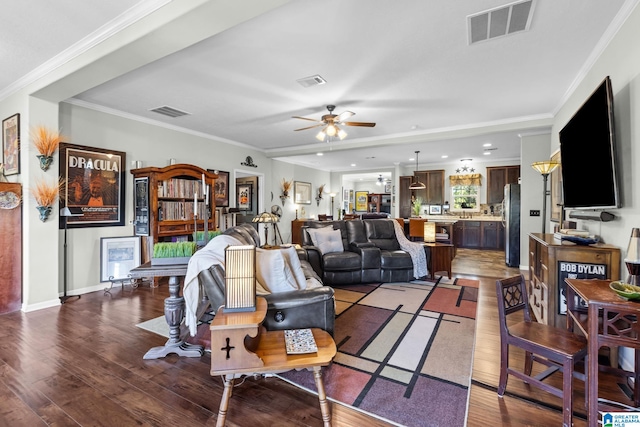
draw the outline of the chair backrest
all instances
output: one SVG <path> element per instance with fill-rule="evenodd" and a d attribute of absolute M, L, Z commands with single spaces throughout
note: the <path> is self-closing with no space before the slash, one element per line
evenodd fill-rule
<path fill-rule="evenodd" d="M 360 219 L 360 215 L 356 214 L 344 214 L 343 219 L 345 220 L 349 220 Z"/>
<path fill-rule="evenodd" d="M 508 332 L 506 318 L 511 313 L 523 310 L 524 320 L 530 323 L 531 319 L 528 304 L 528 298 L 525 277 L 521 274 L 509 278 L 497 280 L 496 283 L 498 310 L 501 332 Z"/>
<path fill-rule="evenodd" d="M 333 216 L 332 215 L 320 214 L 318 216 L 318 220 L 322 221 L 333 220 Z"/>
<path fill-rule="evenodd" d="M 409 218 L 409 238 L 414 237 L 422 239 L 424 238 L 424 223 L 427 222 L 427 219 L 419 218 Z"/>

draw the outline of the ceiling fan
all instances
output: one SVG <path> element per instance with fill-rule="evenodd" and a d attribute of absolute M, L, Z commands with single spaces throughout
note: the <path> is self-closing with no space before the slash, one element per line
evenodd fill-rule
<path fill-rule="evenodd" d="M 368 122 L 352 122 L 344 121 L 356 114 L 350 111 L 346 111 L 338 115 L 333 114 L 336 105 L 327 105 L 326 107 L 330 114 L 323 115 L 320 120 L 297 116 L 291 116 L 294 118 L 317 122 L 317 124 L 303 128 L 295 129 L 295 131 L 299 131 L 324 126 L 322 130 L 315 136 L 319 141 L 324 141 L 326 137 L 332 138 L 337 136 L 341 140 L 347 136 L 346 132 L 337 125 L 348 126 L 373 127 L 377 124 L 376 123 Z"/>

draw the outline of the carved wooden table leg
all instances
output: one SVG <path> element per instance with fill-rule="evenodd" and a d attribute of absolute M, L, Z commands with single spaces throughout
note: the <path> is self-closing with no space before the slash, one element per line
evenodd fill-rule
<path fill-rule="evenodd" d="M 314 377 L 316 385 L 318 392 L 318 397 L 320 405 L 323 422 L 325 427 L 331 427 L 331 416 L 329 406 L 326 398 L 326 394 L 322 377 L 322 372 L 320 366 L 314 366 L 313 369 Z"/>
<path fill-rule="evenodd" d="M 216 425 L 216 427 L 224 427 L 226 420 L 226 416 L 228 408 L 229 402 L 231 396 L 234 383 L 234 374 L 226 374 L 224 381 L 224 389 L 219 409 Z"/>
<path fill-rule="evenodd" d="M 204 350 L 203 346 L 186 343 L 180 337 L 180 326 L 184 316 L 185 307 L 184 298 L 179 295 L 180 289 L 180 279 L 176 276 L 170 276 L 169 281 L 169 297 L 165 299 L 164 307 L 165 317 L 170 329 L 168 341 L 163 346 L 151 348 L 143 357 L 145 359 L 154 359 L 164 357 L 171 353 L 175 353 L 180 356 L 193 357 L 199 357 L 204 354 Z"/>

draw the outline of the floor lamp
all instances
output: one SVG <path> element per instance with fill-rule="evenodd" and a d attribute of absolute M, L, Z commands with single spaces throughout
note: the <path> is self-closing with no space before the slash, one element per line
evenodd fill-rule
<path fill-rule="evenodd" d="M 60 210 L 60 215 L 64 220 L 64 265 L 63 269 L 64 273 L 63 292 L 63 296 L 60 296 L 61 304 L 64 304 L 68 299 L 73 298 L 80 298 L 81 295 L 67 296 L 67 228 L 68 217 L 83 216 L 81 208 L 73 208 L 65 207 Z"/>
<path fill-rule="evenodd" d="M 559 165 L 560 163 L 555 161 L 547 160 L 548 161 L 535 162 L 531 165 L 533 169 L 540 173 L 543 177 L 543 198 L 542 221 L 542 234 L 545 234 L 546 230 L 546 221 L 547 201 L 547 197 L 550 193 L 547 189 L 548 178 L 549 174 L 555 170 Z"/>
<path fill-rule="evenodd" d="M 277 239 L 279 232 L 277 226 L 277 222 L 279 222 L 279 217 L 276 215 L 266 211 L 252 218 L 252 222 L 259 223 L 264 223 L 264 228 L 265 238 L 263 247 L 269 248 L 270 246 L 268 243 L 268 225 L 272 223 L 274 230 L 274 245 L 277 245 Z"/>

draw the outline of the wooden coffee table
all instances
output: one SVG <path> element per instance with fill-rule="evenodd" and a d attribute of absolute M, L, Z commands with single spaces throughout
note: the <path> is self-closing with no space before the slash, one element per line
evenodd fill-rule
<path fill-rule="evenodd" d="M 452 244 L 436 242 L 437 243 L 423 243 L 424 248 L 427 256 L 427 267 L 429 272 L 429 276 L 431 279 L 435 279 L 435 272 L 447 272 L 449 280 L 452 277 L 451 266 L 454 255 L 454 245 Z"/>
<path fill-rule="evenodd" d="M 216 427 L 224 427 L 229 403 L 235 379 L 245 375 L 260 373 L 273 373 L 304 368 L 312 370 L 317 388 L 324 426 L 331 426 L 331 417 L 322 378 L 321 367 L 330 364 L 337 351 L 335 343 L 330 335 L 321 329 L 313 328 L 312 332 L 318 349 L 315 353 L 288 355 L 285 348 L 284 331 L 267 331 L 262 325 L 267 309 L 267 301 L 258 296 L 256 312 L 241 312 L 225 313 L 224 308 L 218 311 L 211 324 L 211 375 L 224 375 L 224 391 L 221 399 Z"/>

